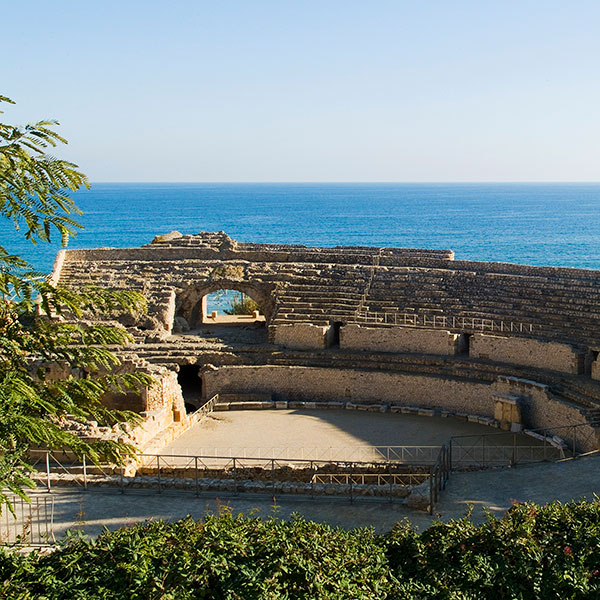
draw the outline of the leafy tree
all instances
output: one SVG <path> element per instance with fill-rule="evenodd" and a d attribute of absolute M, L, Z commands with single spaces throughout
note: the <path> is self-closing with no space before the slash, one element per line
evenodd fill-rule
<path fill-rule="evenodd" d="M 65 420 L 95 420 L 102 426 L 136 419 L 132 413 L 107 410 L 100 401 L 107 392 L 135 390 L 151 381 L 143 374 L 113 375 L 120 361 L 106 346 L 127 343 L 131 338 L 123 328 L 81 323 L 81 317 L 91 318 L 116 311 L 139 311 L 145 308 L 144 297 L 134 292 L 88 289 L 76 291 L 53 286 L 43 275 L 32 270 L 26 261 L 0 246 L 0 507 L 8 501 L 7 490 L 26 498 L 25 488 L 35 485 L 29 476 L 32 466 L 29 450 L 35 447 L 67 448 L 78 454 L 85 453 L 95 461 L 104 456 L 114 460 L 134 449 L 129 444 L 112 441 L 89 443 L 63 427 Z M 54 131 L 57 121 L 41 121 L 21 127 L 0 123 L 0 216 L 11 220 L 17 233 L 34 243 L 51 241 L 51 236 L 59 234 L 63 247 L 80 226 L 72 215 L 81 214 L 68 192 L 90 185 L 75 164 L 50 156 L 48 149 L 67 142 Z M 10 99 L 0 96 L 0 102 L 14 104 Z"/>

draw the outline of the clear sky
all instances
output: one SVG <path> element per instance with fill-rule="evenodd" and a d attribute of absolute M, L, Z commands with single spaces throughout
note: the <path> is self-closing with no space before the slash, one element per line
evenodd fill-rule
<path fill-rule="evenodd" d="M 71 141 L 63 155 L 75 161 L 95 181 L 600 181 L 600 1 L 596 0 L 441 0 L 316 0 L 163 0 L 4 1 L 2 9 L 2 52 L 0 62 L 0 92 L 19 103 L 5 109 L 4 121 L 21 123 L 47 117 L 61 121 L 60 132 Z"/>

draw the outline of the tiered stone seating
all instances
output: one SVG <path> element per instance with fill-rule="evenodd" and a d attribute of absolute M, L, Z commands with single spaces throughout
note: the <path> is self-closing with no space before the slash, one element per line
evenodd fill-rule
<path fill-rule="evenodd" d="M 574 270 L 539 268 L 539 274 L 517 274 L 455 269 L 456 263 L 451 263 L 452 269 L 428 269 L 408 267 L 376 271 L 365 302 L 365 309 L 370 312 L 410 312 L 507 321 L 534 325 L 533 333 L 542 337 L 582 343 L 597 343 L 600 339 L 600 314 L 597 309 L 600 304 L 600 278 L 589 277 L 590 273 Z M 471 269 L 487 263 L 465 263 Z M 534 268 L 522 267 L 530 273 Z"/>
<path fill-rule="evenodd" d="M 263 286 L 273 300 L 272 324 L 307 322 L 319 325 L 334 321 L 352 322 L 359 311 L 369 313 L 409 313 L 485 319 L 533 325 L 531 335 L 595 347 L 600 347 L 600 277 L 593 271 L 452 260 L 451 251 L 357 247 L 313 248 L 295 245 L 237 243 L 222 232 L 194 235 L 169 234 L 142 248 L 122 250 L 108 249 L 67 251 L 60 275 L 60 283 L 72 286 L 92 285 L 139 290 L 148 296 L 151 315 L 164 315 L 168 302 L 167 289 L 180 293 L 187 287 L 219 281 L 214 273 L 232 268 L 239 270 L 233 281 L 243 285 Z M 225 284 L 232 284 L 231 278 L 224 277 Z"/>
<path fill-rule="evenodd" d="M 365 287 L 370 275 L 370 267 L 359 267 L 351 269 L 340 268 L 339 265 L 319 265 L 319 268 L 308 268 L 304 265 L 291 265 L 280 271 L 279 275 L 287 279 L 286 284 L 279 289 L 277 300 L 277 311 L 274 324 L 290 322 L 311 322 L 315 324 L 326 323 L 330 320 L 347 320 L 352 318 L 361 300 Z"/>

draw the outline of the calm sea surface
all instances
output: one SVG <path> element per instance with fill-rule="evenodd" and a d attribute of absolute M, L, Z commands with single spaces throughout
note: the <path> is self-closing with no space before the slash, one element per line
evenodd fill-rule
<path fill-rule="evenodd" d="M 223 230 L 238 241 L 292 243 L 318 246 L 357 245 L 445 248 L 454 250 L 458 259 L 484 260 L 539 265 L 554 265 L 600 269 L 600 184 L 170 184 L 103 184 L 93 184 L 92 190 L 75 193 L 76 201 L 85 214 L 79 219 L 85 229 L 69 242 L 70 248 L 129 247 L 149 243 L 156 234 L 177 230 L 183 233 Z M 50 271 L 58 246 L 33 245 L 16 239 L 7 223 L 0 222 L 0 243 L 11 251 L 25 255 L 39 270 Z"/>

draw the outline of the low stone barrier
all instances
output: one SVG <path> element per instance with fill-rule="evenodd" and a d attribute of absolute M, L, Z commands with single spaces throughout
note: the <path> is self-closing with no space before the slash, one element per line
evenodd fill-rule
<path fill-rule="evenodd" d="M 389 412 L 399 414 L 434 417 L 455 418 L 495 428 L 500 428 L 500 422 L 493 418 L 480 415 L 461 412 L 457 412 L 441 409 L 431 409 L 414 406 L 391 405 L 387 404 L 347 402 L 339 401 L 326 402 L 296 401 L 258 401 L 216 402 L 214 411 L 245 410 L 301 409 L 299 410 L 338 409 L 385 413 Z"/>

